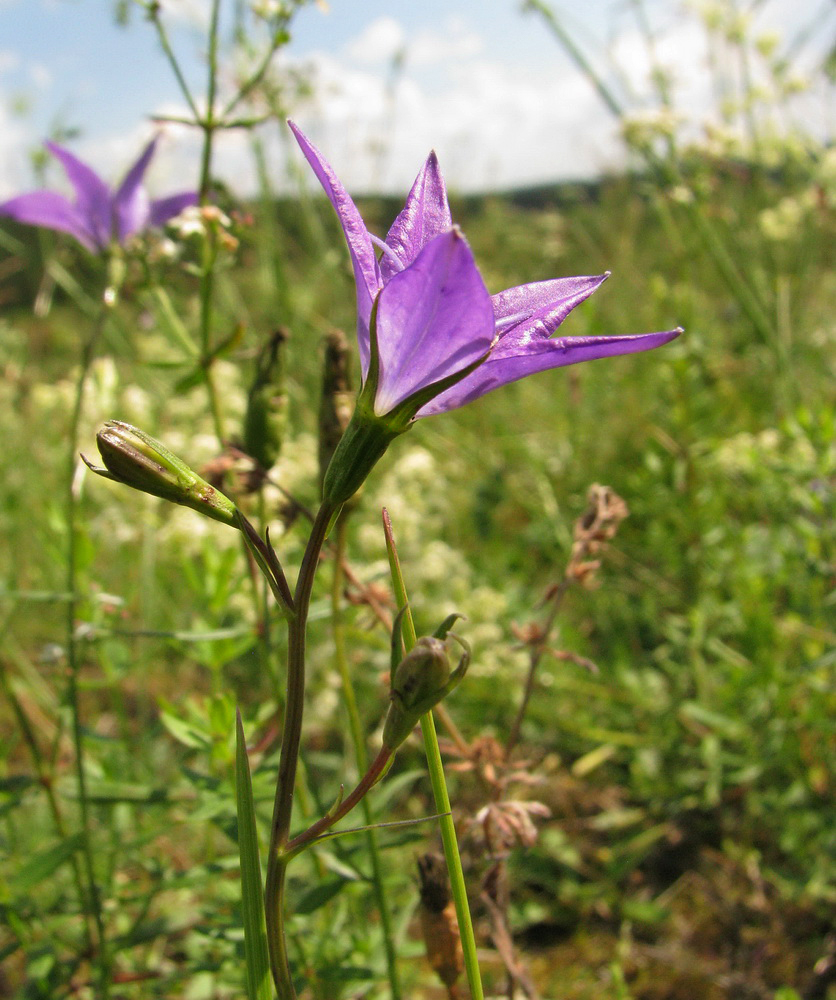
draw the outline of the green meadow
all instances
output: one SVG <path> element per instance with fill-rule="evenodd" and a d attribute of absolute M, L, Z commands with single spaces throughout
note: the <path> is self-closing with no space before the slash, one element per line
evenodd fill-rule
<path fill-rule="evenodd" d="M 636 139 L 633 170 L 598 181 L 450 200 L 490 290 L 569 274 L 613 274 L 563 325 L 561 335 L 627 334 L 684 327 L 681 337 L 658 350 L 540 373 L 449 414 L 417 421 L 375 467 L 321 563 L 311 605 L 306 707 L 293 829 L 309 826 L 358 778 L 341 668 L 346 665 L 368 755 L 376 753 L 387 704 L 393 598 L 380 511 L 389 510 L 419 636 L 453 612 L 473 654 L 469 672 L 436 718 L 474 920 L 486 996 L 570 1000 L 831 1000 L 835 996 L 836 532 L 836 277 L 833 270 L 835 150 L 794 135 L 757 156 Z M 79 453 L 97 463 L 96 430 L 112 417 L 146 429 L 222 489 L 269 535 L 290 579 L 295 578 L 319 488 L 318 442 L 325 338 L 344 330 L 352 385 L 359 388 L 352 271 L 332 208 L 319 196 L 278 197 L 266 190 L 246 205 L 219 195 L 226 217 L 178 240 L 174 258 L 158 236 L 125 249 L 119 298 L 98 321 L 106 274 L 68 238 L 2 221 L 0 241 L 0 795 L 0 998 L 237 998 L 246 995 L 235 786 L 235 710 L 243 716 L 262 854 L 267 847 L 284 698 L 284 624 L 235 530 L 93 475 L 67 448 L 75 412 Z M 289 868 L 287 933 L 291 964 L 311 1000 L 392 996 L 365 834 L 354 832 L 322 841 Z M 425 958 L 417 859 L 440 848 L 423 749 L 413 737 L 369 796 L 403 997 L 468 997 L 464 978 L 448 993 Z M 280 368 L 268 401 L 278 449 L 266 477 L 254 473 L 244 425 L 262 347 L 281 329 Z M 630 513 L 579 554 L 577 529 L 596 483 L 623 501 Z M 394 199 L 358 199 L 369 229 L 383 235 L 402 204 Z M 201 341 L 203 294 L 211 296 L 209 340 Z M 358 809 L 339 829 L 367 823 Z"/>

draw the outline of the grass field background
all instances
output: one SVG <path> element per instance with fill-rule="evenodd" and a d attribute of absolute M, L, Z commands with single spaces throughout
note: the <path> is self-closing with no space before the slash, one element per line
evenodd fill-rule
<path fill-rule="evenodd" d="M 446 706 L 472 753 L 447 745 L 450 788 L 463 841 L 490 996 L 508 995 L 478 893 L 489 862 L 467 825 L 493 795 L 484 770 L 492 741 L 504 742 L 521 700 L 529 655 L 520 631 L 543 618 L 542 600 L 562 577 L 591 484 L 609 485 L 631 512 L 603 554 L 595 588 L 570 587 L 539 670 L 513 761 L 537 783 L 509 783 L 509 798 L 543 803 L 536 843 L 511 850 L 507 865 L 513 940 L 543 998 L 825 1000 L 836 991 L 833 773 L 836 645 L 836 397 L 834 393 L 834 149 L 794 138 L 760 159 L 682 148 L 638 158 L 635 171 L 598 182 L 452 201 L 491 291 L 558 275 L 612 272 L 610 280 L 566 322 L 567 335 L 634 333 L 684 326 L 685 334 L 659 351 L 551 372 L 505 388 L 456 413 L 417 422 L 376 467 L 348 521 L 349 598 L 342 610 L 352 677 L 371 748 L 385 712 L 389 638 L 372 609 L 391 605 L 379 508 L 390 509 L 420 633 L 457 610 L 474 653 L 471 671 Z M 235 531 L 96 478 L 76 466 L 78 694 L 95 871 L 111 953 L 114 997 L 242 997 L 242 941 L 234 803 L 234 710 L 240 707 L 248 735 L 259 819 L 267 829 L 276 764 L 284 640 L 279 615 L 266 616 Z M 77 889 L 81 850 L 66 654 L 66 436 L 90 314 L 103 280 L 94 263 L 61 237 L 4 224 L 0 292 L 0 474 L 2 670 L 0 796 L 0 996 L 31 998 L 96 997 Z M 265 198 L 228 206 L 236 245 L 222 251 L 213 289 L 215 342 L 230 341 L 212 365 L 226 442 L 239 442 L 258 348 L 277 326 L 286 327 L 284 441 L 269 483 L 246 498 L 242 459 L 226 463 L 224 484 L 263 525 L 293 574 L 304 542 L 305 511 L 317 504 L 317 425 L 323 337 L 336 326 L 352 336 L 354 292 L 341 235 L 324 200 Z M 81 451 L 95 456 L 95 430 L 110 417 L 152 432 L 196 468 L 217 468 L 221 451 L 205 388 L 181 334 L 197 321 L 199 244 L 185 240 L 180 261 L 155 260 L 149 245 L 129 258 L 120 302 L 99 338 L 82 399 Z M 334 839 L 292 869 L 290 947 L 316 998 L 388 995 L 362 837 Z M 299 823 L 326 810 L 353 768 L 333 641 L 327 560 L 314 599 Z M 418 937 L 416 855 L 435 845 L 432 823 L 380 832 L 406 996 L 442 997 Z M 410 742 L 370 802 L 379 821 L 416 818 L 433 812 L 419 746 Z M 360 210 L 381 235 L 401 206 L 387 199 L 364 199 Z"/>

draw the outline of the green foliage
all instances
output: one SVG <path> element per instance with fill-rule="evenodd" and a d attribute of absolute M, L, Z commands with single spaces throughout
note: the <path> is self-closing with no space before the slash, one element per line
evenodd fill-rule
<path fill-rule="evenodd" d="M 659 352 L 555 372 L 507 388 L 453 414 L 420 422 L 392 446 L 367 485 L 348 526 L 352 598 L 375 597 L 386 572 L 379 508 L 391 510 L 419 633 L 455 607 L 474 654 L 467 681 L 449 706 L 466 741 L 508 734 L 521 695 L 527 660 L 510 626 L 536 619 L 539 599 L 562 575 L 589 484 L 607 483 L 632 511 L 604 560 L 599 590 L 571 589 L 537 678 L 518 751 L 544 781 L 529 793 L 552 808 L 537 844 L 511 855 L 512 917 L 524 942 L 550 932 L 558 943 L 542 976 L 544 995 L 653 998 L 654 976 L 670 997 L 715 996 L 729 968 L 777 999 L 808 995 L 836 895 L 834 814 L 836 410 L 833 405 L 833 151 L 790 140 L 760 161 L 748 150 L 677 149 L 677 186 L 643 162 L 637 173 L 596 183 L 462 201 L 453 207 L 493 290 L 561 274 L 614 272 L 609 282 L 567 322 L 566 334 L 631 333 L 683 324 L 687 334 Z M 93 867 L 121 998 L 239 997 L 244 989 L 245 927 L 255 927 L 256 842 L 266 843 L 276 766 L 276 721 L 283 709 L 284 633 L 235 532 L 79 474 L 74 626 Z M 44 999 L 95 995 L 93 908 L 83 867 L 82 818 L 66 697 L 66 524 L 61 502 L 68 425 L 97 275 L 71 247 L 12 228 L 0 235 L 8 266 L 0 333 L 0 534 L 14 542 L 0 550 L 0 914 L 1 993 Z M 316 416 L 320 374 L 316 345 L 333 325 L 353 329 L 353 280 L 334 220 L 319 203 L 270 197 L 267 188 L 250 227 L 238 222 L 215 279 L 211 373 L 228 441 L 243 443 L 257 360 L 279 324 L 290 331 L 283 358 L 281 449 L 268 481 L 255 493 L 247 458 L 218 444 L 198 326 L 201 244 L 184 242 L 182 268 L 147 246 L 127 261 L 127 278 L 86 381 L 80 439 L 92 455 L 96 427 L 112 416 L 140 424 L 232 495 L 270 534 L 285 567 L 298 567 L 306 512 L 317 497 Z M 326 840 L 300 858 L 289 877 L 292 958 L 315 998 L 382 997 L 386 973 L 364 839 L 351 833 Z M 311 613 L 308 742 L 294 825 L 299 830 L 323 814 L 352 779 L 323 571 Z M 427 826 L 378 830 L 406 996 L 429 996 L 430 982 L 410 925 L 418 899 L 411 867 Z M 375 749 L 387 707 L 388 637 L 363 601 L 344 610 L 349 662 L 365 735 Z M 389 776 L 368 797 L 374 822 L 418 819 L 434 810 L 409 740 Z M 764 326 L 693 222 L 691 204 L 703 214 L 767 319 Z M 449 772 L 463 824 L 486 803 L 474 769 Z M 251 736 L 250 764 L 234 736 L 237 704 Z M 393 211 L 381 200 L 362 207 L 384 232 Z M 658 132 L 633 135 L 634 148 L 664 148 Z M 597 665 L 597 673 L 555 654 L 566 651 Z M 243 864 L 248 888 L 242 910 L 239 873 Z"/>

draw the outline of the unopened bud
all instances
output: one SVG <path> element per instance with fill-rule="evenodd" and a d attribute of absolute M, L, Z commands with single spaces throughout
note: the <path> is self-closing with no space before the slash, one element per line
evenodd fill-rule
<path fill-rule="evenodd" d="M 288 329 L 281 327 L 274 332 L 261 351 L 256 366 L 255 376 L 249 391 L 244 426 L 244 451 L 255 460 L 261 469 L 267 471 L 274 465 L 279 455 L 286 429 L 288 403 L 284 375 L 284 348 L 289 336 Z"/>
<path fill-rule="evenodd" d="M 199 476 L 161 443 L 135 427 L 119 421 L 108 421 L 97 435 L 97 443 L 105 468 L 95 467 L 85 459 L 90 469 L 100 475 L 138 490 L 191 508 L 213 519 L 238 527 L 236 507 L 232 501 Z"/>
<path fill-rule="evenodd" d="M 396 667 L 392 675 L 390 696 L 391 700 L 383 731 L 383 744 L 394 750 L 407 739 L 422 715 L 428 712 L 454 689 L 463 678 L 469 662 L 469 648 L 459 639 L 465 652 L 454 672 L 450 667 L 447 643 L 438 637 L 422 637 Z"/>

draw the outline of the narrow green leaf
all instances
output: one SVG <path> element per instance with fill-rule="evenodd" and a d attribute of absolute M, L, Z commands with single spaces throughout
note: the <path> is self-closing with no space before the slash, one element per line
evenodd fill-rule
<path fill-rule="evenodd" d="M 196 387 L 206 383 L 206 374 L 205 369 L 198 367 L 185 375 L 177 381 L 174 387 L 174 394 L 179 395 L 184 394 Z"/>
<path fill-rule="evenodd" d="M 303 894 L 294 907 L 294 913 L 305 915 L 312 913 L 326 904 L 349 884 L 346 879 L 339 877 L 322 881 Z"/>
<path fill-rule="evenodd" d="M 238 839 L 241 865 L 242 903 L 244 922 L 247 994 L 250 1000 L 273 1000 L 267 942 L 261 869 L 252 786 L 249 764 L 240 712 L 236 712 L 236 794 L 238 821 Z"/>
<path fill-rule="evenodd" d="M 161 722 L 173 737 L 179 742 L 193 749 L 206 749 L 212 746 L 212 740 L 210 735 L 183 719 L 179 718 L 171 713 L 163 711 L 160 715 Z"/>
<path fill-rule="evenodd" d="M 83 835 L 79 833 L 66 838 L 48 849 L 39 852 L 30 858 L 17 872 L 11 881 L 15 890 L 25 894 L 54 874 L 57 869 L 74 855 L 82 847 Z"/>
<path fill-rule="evenodd" d="M 154 300 L 156 314 L 161 331 L 167 336 L 171 344 L 179 348 L 185 358 L 195 359 L 199 357 L 200 352 L 197 344 L 175 308 L 166 290 L 158 286 L 154 288 L 151 298 Z"/>

